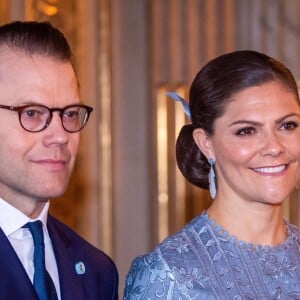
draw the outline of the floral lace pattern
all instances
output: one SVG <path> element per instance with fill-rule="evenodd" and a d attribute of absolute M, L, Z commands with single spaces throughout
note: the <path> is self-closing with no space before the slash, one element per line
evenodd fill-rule
<path fill-rule="evenodd" d="M 239 241 L 230 235 L 208 217 L 206 213 L 202 213 L 185 227 L 182 231 L 168 238 L 159 245 L 150 253 L 135 259 L 127 276 L 124 294 L 124 300 L 147 300 L 164 299 L 168 300 L 221 299 L 240 300 L 244 299 L 251 300 L 300 299 L 300 231 L 293 225 L 287 224 L 288 237 L 284 243 L 275 247 L 258 247 Z"/>

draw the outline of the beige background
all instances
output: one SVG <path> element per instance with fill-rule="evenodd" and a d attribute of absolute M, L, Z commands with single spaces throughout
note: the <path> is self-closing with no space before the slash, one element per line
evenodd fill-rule
<path fill-rule="evenodd" d="M 207 192 L 194 188 L 185 182 L 176 168 L 174 157 L 174 145 L 177 132 L 185 121 L 182 110 L 165 96 L 166 91 L 175 90 L 185 96 L 196 72 L 210 59 L 217 55 L 237 49 L 252 49 L 264 52 L 284 62 L 299 79 L 300 72 L 299 38 L 300 28 L 300 0 L 84 0 L 0 0 L 0 23 L 16 20 L 49 20 L 67 35 L 77 59 L 77 67 L 83 101 L 95 108 L 89 124 L 82 134 L 82 142 L 74 175 L 68 192 L 60 199 L 54 200 L 51 209 L 54 214 L 67 223 L 93 244 L 108 253 L 116 262 L 120 275 L 120 291 L 123 290 L 124 278 L 134 257 L 148 251 L 167 235 L 174 232 L 209 205 Z M 296 191 L 285 206 L 284 216 L 294 223 L 300 225 L 298 191 Z"/>

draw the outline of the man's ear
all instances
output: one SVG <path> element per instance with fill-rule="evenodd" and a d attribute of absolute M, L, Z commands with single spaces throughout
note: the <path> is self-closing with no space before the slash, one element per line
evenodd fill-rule
<path fill-rule="evenodd" d="M 201 128 L 196 128 L 193 132 L 193 137 L 196 144 L 199 148 L 202 153 L 204 154 L 207 159 L 210 158 L 214 158 L 214 156 L 213 149 L 211 144 L 211 140 L 205 131 Z"/>

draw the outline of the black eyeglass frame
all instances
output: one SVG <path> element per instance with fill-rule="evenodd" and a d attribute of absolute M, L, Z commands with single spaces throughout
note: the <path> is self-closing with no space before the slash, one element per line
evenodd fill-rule
<path fill-rule="evenodd" d="M 53 116 L 53 112 L 58 111 L 61 120 L 62 126 L 64 130 L 70 133 L 73 133 L 81 131 L 86 125 L 89 119 L 90 115 L 90 114 L 93 110 L 93 108 L 89 106 L 81 104 L 73 104 L 60 108 L 58 107 L 50 108 L 44 105 L 38 104 L 31 104 L 20 106 L 9 106 L 0 104 L 0 108 L 18 112 L 19 122 L 21 126 L 25 131 L 35 133 L 40 132 L 44 130 L 48 127 L 52 120 Z M 42 128 L 38 130 L 29 130 L 23 126 L 21 119 L 21 116 L 24 110 L 29 107 L 40 107 L 45 109 L 49 112 L 49 116 L 46 121 L 45 125 Z M 63 121 L 63 115 L 66 110 L 73 107 L 78 107 L 86 109 L 87 113 L 86 117 L 85 117 L 83 125 L 77 130 L 72 131 L 66 128 L 65 127 Z"/>

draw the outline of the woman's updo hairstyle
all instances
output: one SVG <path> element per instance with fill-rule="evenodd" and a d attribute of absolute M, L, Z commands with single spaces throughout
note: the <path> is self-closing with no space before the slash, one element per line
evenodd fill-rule
<path fill-rule="evenodd" d="M 206 158 L 201 152 L 193 140 L 193 131 L 197 128 L 202 128 L 211 137 L 214 133 L 214 124 L 215 120 L 223 115 L 227 104 L 235 93 L 239 92 L 246 88 L 257 86 L 272 81 L 279 81 L 294 93 L 299 99 L 297 84 L 290 70 L 278 61 L 264 54 L 255 51 L 247 50 L 242 50 L 222 55 L 212 60 L 199 71 L 192 83 L 189 94 L 189 100 L 192 124 L 189 124 L 182 127 L 176 142 L 176 157 L 178 166 L 185 178 L 195 185 L 202 188 L 208 189 L 208 175 L 210 167 Z"/>

